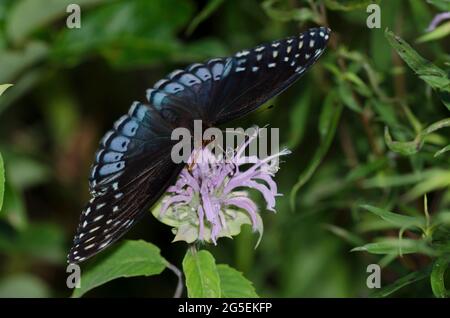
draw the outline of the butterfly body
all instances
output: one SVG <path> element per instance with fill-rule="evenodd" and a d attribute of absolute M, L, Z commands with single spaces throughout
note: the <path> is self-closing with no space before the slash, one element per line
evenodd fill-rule
<path fill-rule="evenodd" d="M 114 123 L 114 128 L 107 132 L 102 139 L 94 161 L 89 179 L 89 185 L 92 197 L 82 213 L 73 246 L 68 256 L 69 263 L 78 263 L 100 252 L 122 236 L 157 201 L 167 188 L 173 183 L 184 166 L 184 163 L 174 163 L 171 159 L 171 150 L 177 141 L 171 139 L 172 129 L 183 127 L 193 131 L 195 120 L 201 120 L 204 129 L 220 125 L 235 119 L 243 117 L 286 89 L 305 73 L 323 53 L 331 31 L 326 28 L 314 28 L 297 36 L 258 46 L 252 49 L 239 51 L 233 57 L 212 59 L 204 63 L 192 64 L 185 69 L 172 72 L 158 82 L 146 92 L 147 103 L 134 102 L 127 113 Z"/>

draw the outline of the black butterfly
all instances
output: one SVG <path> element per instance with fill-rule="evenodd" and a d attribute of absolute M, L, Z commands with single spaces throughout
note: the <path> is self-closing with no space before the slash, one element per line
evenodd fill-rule
<path fill-rule="evenodd" d="M 271 98 L 285 90 L 305 73 L 323 53 L 331 31 L 327 28 L 321 27 L 311 29 L 297 36 L 259 46 L 253 49 L 240 51 L 232 57 L 211 59 L 203 64 L 194 64 L 183 70 L 176 70 L 147 90 L 148 103 L 134 102 L 128 113 L 115 122 L 114 128 L 106 133 L 96 154 L 89 181 L 92 198 L 82 213 L 73 246 L 68 256 L 69 263 L 78 263 L 96 254 L 110 245 L 122 236 L 160 197 L 170 184 L 174 182 L 184 164 L 175 164 L 171 159 L 171 150 L 176 141 L 171 141 L 171 133 L 174 128 L 181 127 L 192 128 L 194 119 L 200 119 L 208 126 L 216 126 L 240 117 L 254 110 Z"/>

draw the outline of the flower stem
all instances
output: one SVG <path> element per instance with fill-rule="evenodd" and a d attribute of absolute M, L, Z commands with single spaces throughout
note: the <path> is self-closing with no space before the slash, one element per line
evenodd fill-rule
<path fill-rule="evenodd" d="M 177 276 L 178 280 L 177 286 L 174 294 L 173 298 L 180 298 L 183 292 L 184 287 L 183 282 L 183 275 L 181 271 L 174 265 L 168 262 L 166 266 L 170 270 Z"/>

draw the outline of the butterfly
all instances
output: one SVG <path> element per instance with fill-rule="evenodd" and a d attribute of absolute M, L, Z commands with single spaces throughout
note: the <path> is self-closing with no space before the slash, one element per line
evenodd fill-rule
<path fill-rule="evenodd" d="M 115 242 L 135 224 L 162 195 L 169 186 L 173 183 L 184 166 L 184 163 L 174 163 L 171 159 L 171 150 L 177 141 L 171 140 L 171 131 L 179 126 L 192 129 L 194 120 L 201 119 L 208 127 L 217 126 L 241 117 L 253 111 L 271 98 L 281 93 L 301 77 L 318 59 L 324 51 L 330 36 L 330 29 L 323 27 L 310 29 L 296 36 L 261 45 L 251 49 L 239 51 L 233 56 L 225 58 L 215 58 L 202 63 L 193 64 L 182 70 L 175 70 L 159 81 L 146 92 L 147 103 L 134 102 L 126 115 L 119 118 L 101 140 L 89 177 L 89 186 L 92 198 L 82 212 L 73 244 L 68 256 L 68 263 L 79 263 L 95 255 Z"/>

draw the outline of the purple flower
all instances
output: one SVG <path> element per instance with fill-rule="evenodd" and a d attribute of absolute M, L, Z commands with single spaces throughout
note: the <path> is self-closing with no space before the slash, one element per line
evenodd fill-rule
<path fill-rule="evenodd" d="M 193 151 L 189 160 L 189 165 L 183 169 L 175 185 L 170 187 L 162 201 L 160 212 L 157 217 L 165 223 L 177 228 L 178 239 L 189 241 L 210 241 L 216 244 L 218 237 L 237 235 L 240 231 L 240 226 L 245 223 L 250 223 L 255 231 L 262 233 L 262 222 L 258 212 L 258 208 L 245 189 L 254 189 L 262 195 L 266 203 L 266 209 L 275 212 L 275 197 L 279 195 L 277 191 L 277 186 L 273 178 L 278 169 L 278 157 L 291 153 L 287 149 L 263 159 L 251 155 L 246 157 L 245 151 L 253 140 L 259 136 L 259 129 L 251 136 L 236 149 L 226 156 L 215 156 L 207 146 Z M 169 220 L 163 221 L 170 212 L 171 216 Z"/>
<path fill-rule="evenodd" d="M 430 32 L 436 29 L 439 24 L 444 21 L 450 19 L 450 12 L 444 12 L 439 14 L 438 14 L 434 17 L 432 21 L 428 27 L 426 31 L 429 32 Z"/>

